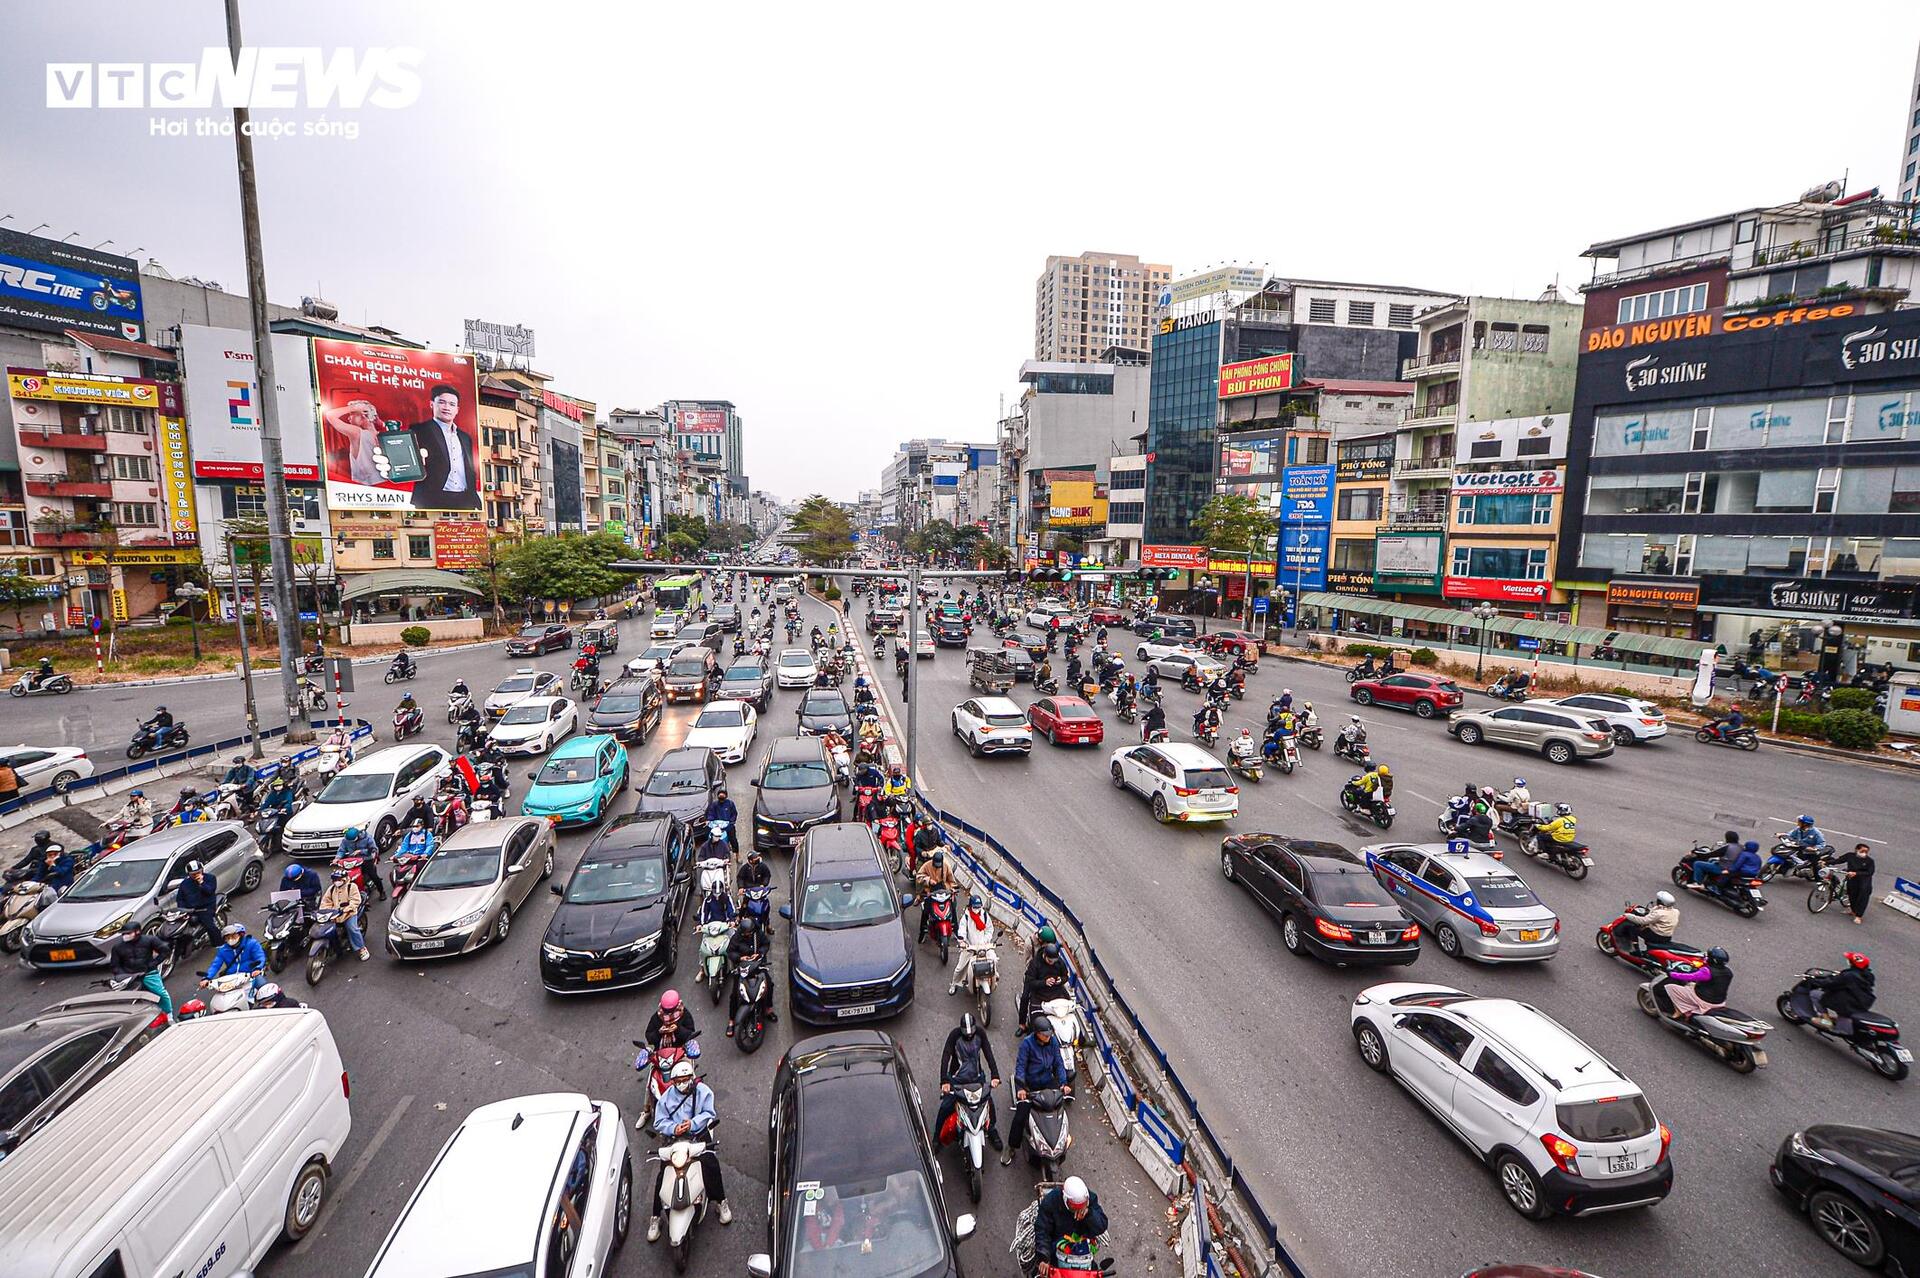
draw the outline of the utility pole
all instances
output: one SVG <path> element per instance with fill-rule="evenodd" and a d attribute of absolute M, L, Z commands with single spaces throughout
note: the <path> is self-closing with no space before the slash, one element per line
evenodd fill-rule
<path fill-rule="evenodd" d="M 905 689 L 907 719 L 906 732 L 906 768 L 909 781 L 918 786 L 916 767 L 917 719 L 917 634 L 920 618 L 920 568 L 917 555 L 909 561 L 908 584 L 909 595 L 908 618 L 908 653 Z"/>
<path fill-rule="evenodd" d="M 279 643 L 281 687 L 290 744 L 313 740 L 298 682 L 299 625 L 283 447 L 277 411 L 277 382 L 271 340 L 249 108 L 237 105 L 233 111 L 250 313 L 258 383 L 258 406 L 273 599 Z M 242 48 L 237 0 L 224 0 L 229 50 L 237 71 Z"/>

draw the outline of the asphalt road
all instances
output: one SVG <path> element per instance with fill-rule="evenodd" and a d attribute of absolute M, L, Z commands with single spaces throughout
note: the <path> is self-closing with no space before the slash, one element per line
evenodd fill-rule
<path fill-rule="evenodd" d="M 1767 1040 L 1772 1066 L 1743 1078 L 1635 1010 L 1635 973 L 1594 950 L 1591 938 L 1627 898 L 1648 900 L 1682 852 L 1730 827 L 1763 841 L 1808 810 L 1834 841 L 1874 840 L 1882 892 L 1897 872 L 1917 877 L 1912 830 L 1920 799 L 1915 774 L 1767 749 L 1751 755 L 1697 744 L 1683 733 L 1591 763 L 1558 769 L 1536 756 L 1454 742 L 1439 723 L 1376 707 L 1365 713 L 1375 757 L 1393 767 L 1399 839 L 1430 842 L 1443 800 L 1465 784 L 1529 779 L 1536 800 L 1571 802 L 1597 864 L 1583 883 L 1521 857 L 1516 868 L 1565 921 L 1563 949 L 1550 964 L 1496 968 L 1449 960 L 1429 947 L 1411 968 L 1345 971 L 1285 953 L 1272 919 L 1217 866 L 1222 832 L 1274 832 L 1364 846 L 1384 837 L 1341 812 L 1337 793 L 1352 767 L 1311 750 L 1294 776 L 1241 784 L 1241 815 L 1223 828 L 1158 827 L 1139 798 L 1113 790 L 1106 775 L 1112 745 L 1138 738 L 1108 712 L 1109 747 L 1054 748 L 1038 741 L 1031 757 L 971 758 L 950 733 L 950 708 L 970 695 L 959 649 L 919 662 L 918 781 L 939 804 L 992 831 L 1074 905 L 1119 983 L 1176 1064 L 1311 1274 L 1456 1273 L 1499 1260 L 1575 1266 L 1599 1273 L 1835 1272 L 1845 1268 L 1768 1187 L 1767 1163 L 1785 1133 L 1813 1119 L 1916 1128 L 1913 1082 L 1890 1084 L 1809 1031 L 1779 1024 Z M 1348 1030 L 1351 996 L 1377 980 L 1428 980 L 1528 1000 L 1559 1019 L 1627 1071 L 1676 1135 L 1674 1195 L 1652 1210 L 1533 1225 L 1509 1210 L 1477 1160 L 1411 1098 L 1359 1062 Z M 1775 884 L 1767 911 L 1749 922 L 1710 902 L 1683 899 L 1682 938 L 1729 948 L 1736 973 L 1731 1002 L 1775 1022 L 1771 1003 L 1807 965 L 1837 966 L 1843 949 L 1867 950 L 1880 974 L 1878 1009 L 1920 1028 L 1920 924 L 1877 905 L 1858 928 L 1837 907 L 1818 917 L 1805 911 L 1805 883 Z M 1340 671 L 1268 656 L 1223 725 L 1222 746 L 1245 723 L 1259 733 L 1268 701 L 1285 685 L 1316 704 L 1330 738 L 1352 710 Z M 1170 688 L 1168 720 L 1184 740 L 1197 696 Z"/>
<path fill-rule="evenodd" d="M 375 958 L 333 970 L 311 991 L 294 968 L 288 988 L 326 1013 L 352 1078 L 354 1130 L 318 1229 L 297 1247 L 272 1252 L 261 1270 L 269 1278 L 330 1278 L 362 1272 L 436 1152 L 464 1115 L 478 1105 L 519 1094 L 571 1089 L 614 1101 L 636 1118 L 641 1087 L 629 1041 L 640 1035 L 663 984 L 602 997 L 558 999 L 544 993 L 538 981 L 537 950 L 553 901 L 541 890 L 503 948 L 440 962 L 404 966 L 378 951 L 387 906 L 375 903 L 368 934 Z M 705 1273 L 744 1273 L 747 1256 L 767 1246 L 764 1125 L 772 1073 L 784 1050 L 810 1032 L 784 1014 L 757 1055 L 741 1055 L 692 978 L 694 942 L 682 935 L 677 987 L 690 996 L 703 1030 L 703 1068 L 721 1115 L 721 1156 L 735 1221 L 723 1229 L 711 1215 L 695 1236 L 695 1264 Z M 1119 1265 L 1137 1275 L 1171 1262 L 1160 1246 L 1165 1202 L 1115 1141 L 1097 1136 L 1098 1106 L 1082 1105 L 1071 1120 L 1079 1131 L 1070 1166 L 1094 1185 L 1111 1215 Z M 240 718 L 234 681 L 115 693 L 80 692 L 57 703 L 76 739 L 104 724 L 116 740 L 130 715 L 158 698 L 208 732 L 232 735 Z M 945 1177 L 949 1213 L 976 1211 L 981 1229 L 962 1249 L 963 1264 L 974 1273 L 1007 1272 L 1011 1224 L 1032 1193 L 1024 1162 L 989 1168 L 983 1204 L 974 1209 L 959 1175 Z M 937 1094 L 938 1051 L 964 1008 L 946 999 L 936 953 L 923 946 L 916 1006 L 882 1027 L 902 1041 L 929 1107 Z M 427 739 L 449 745 L 443 692 L 457 673 L 481 693 L 522 663 L 493 648 L 428 659 L 414 689 L 429 711 Z M 13 1023 L 61 996 L 84 989 L 87 977 L 10 968 L 0 979 L 0 1023 Z M 768 741 L 789 731 L 797 693 L 778 693 L 749 762 L 731 769 L 736 801 L 748 809 L 751 778 Z M 673 707 L 651 741 L 631 752 L 636 789 L 655 758 L 682 740 L 696 710 Z M 636 1234 L 609 1269 L 616 1276 L 670 1272 L 670 1258 Z M 396 692 L 384 688 L 359 699 L 383 737 Z M 554 882 L 562 882 L 592 833 L 564 833 Z M 1004 1071 L 1012 1069 L 1011 1019 L 996 1018 L 995 1047 Z M 642 648 L 641 621 L 624 624 L 622 658 Z M 25 848 L 30 827 L 6 834 L 10 857 Z M 776 857 L 776 900 L 786 898 L 786 856 Z M 241 900 L 243 919 L 265 908 L 265 892 Z M 552 653 L 534 664 L 562 670 L 566 657 Z M 186 998 L 189 981 L 175 978 L 175 998 Z M 1018 966 L 1025 957 L 1007 948 L 1002 958 Z M 38 698 L 28 708 L 38 713 L 56 703 Z M 631 810 L 630 794 L 614 810 Z M 524 786 L 524 766 L 512 774 Z"/>

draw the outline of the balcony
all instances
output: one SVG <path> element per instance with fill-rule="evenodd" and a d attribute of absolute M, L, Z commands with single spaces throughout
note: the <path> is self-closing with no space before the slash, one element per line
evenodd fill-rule
<path fill-rule="evenodd" d="M 517 460 L 518 452 L 515 445 L 492 444 L 488 446 L 487 459 L 496 462 L 513 462 Z"/>
<path fill-rule="evenodd" d="M 1393 463 L 1393 471 L 1396 476 L 1411 478 L 1420 477 L 1449 477 L 1454 469 L 1454 462 L 1452 456 L 1430 456 L 1424 457 L 1396 458 Z"/>
<path fill-rule="evenodd" d="M 1846 232 L 1835 228 L 1816 237 L 1754 249 L 1751 265 L 1732 269 L 1729 275 L 1738 275 L 1747 271 L 1806 261 L 1813 261 L 1866 251 L 1885 251 L 1904 255 L 1920 253 L 1920 230 L 1891 223 L 1883 223 Z"/>
<path fill-rule="evenodd" d="M 104 548 L 119 545 L 114 529 L 99 527 L 67 527 L 46 531 L 35 530 L 30 538 L 34 547 L 78 548 Z"/>
<path fill-rule="evenodd" d="M 79 480 L 66 475 L 52 474 L 26 477 L 25 486 L 27 494 L 34 496 L 110 499 L 112 495 L 110 482 L 103 478 L 98 480 Z"/>
<path fill-rule="evenodd" d="M 521 485 L 515 481 L 504 481 L 492 485 L 489 491 L 494 498 L 502 500 L 509 500 L 521 498 L 522 493 Z"/>
<path fill-rule="evenodd" d="M 1402 380 L 1411 381 L 1421 378 L 1459 372 L 1463 357 L 1462 348 L 1455 347 L 1412 357 L 1402 363 Z"/>
<path fill-rule="evenodd" d="M 108 436 L 103 433 L 87 433 L 60 431 L 41 431 L 22 428 L 18 434 L 19 443 L 22 448 L 34 448 L 68 450 L 81 450 L 105 453 L 108 448 Z"/>
<path fill-rule="evenodd" d="M 1398 510 L 1390 510 L 1387 522 L 1390 529 L 1401 531 L 1443 531 L 1447 525 L 1448 511 L 1446 505 L 1422 503 Z"/>
<path fill-rule="evenodd" d="M 1457 421 L 1459 411 L 1458 402 L 1443 405 L 1423 404 L 1405 409 L 1402 419 L 1402 427 L 1446 424 Z"/>

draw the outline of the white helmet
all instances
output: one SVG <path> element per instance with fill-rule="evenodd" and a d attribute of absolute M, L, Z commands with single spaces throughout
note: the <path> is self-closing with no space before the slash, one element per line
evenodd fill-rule
<path fill-rule="evenodd" d="M 1655 901 L 1659 904 L 1665 906 L 1673 906 L 1675 903 L 1675 897 L 1669 892 L 1664 889 L 1656 893 Z"/>
<path fill-rule="evenodd" d="M 1351 722 L 1356 725 L 1360 724 L 1361 722 L 1360 716 L 1356 714 L 1352 714 L 1349 716 Z"/>
<path fill-rule="evenodd" d="M 695 1068 L 691 1061 L 683 1059 L 674 1065 L 670 1074 L 670 1080 L 677 1083 L 695 1077 Z"/>
<path fill-rule="evenodd" d="M 263 1003 L 279 997 L 282 992 L 280 987 L 276 983 L 266 982 L 259 986 L 254 993 L 254 1001 Z"/>
<path fill-rule="evenodd" d="M 1291 688 L 1283 688 L 1281 696 L 1291 696 L 1292 692 Z"/>

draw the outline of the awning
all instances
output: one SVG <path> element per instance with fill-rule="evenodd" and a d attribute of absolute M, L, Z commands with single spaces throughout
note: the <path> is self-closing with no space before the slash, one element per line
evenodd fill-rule
<path fill-rule="evenodd" d="M 421 568 L 383 570 L 354 575 L 340 593 L 343 602 L 365 597 L 390 594 L 454 594 L 481 597 L 485 592 L 460 575 L 447 571 Z"/>
<path fill-rule="evenodd" d="M 1487 621 L 1486 628 L 1489 634 L 1507 634 L 1593 648 L 1609 643 L 1615 650 L 1683 660 L 1695 660 L 1704 645 L 1702 641 L 1501 616 Z M 1475 631 L 1480 625 L 1468 610 L 1440 608 L 1369 597 L 1326 592 L 1312 592 L 1301 595 L 1301 604 L 1423 622 Z"/>

